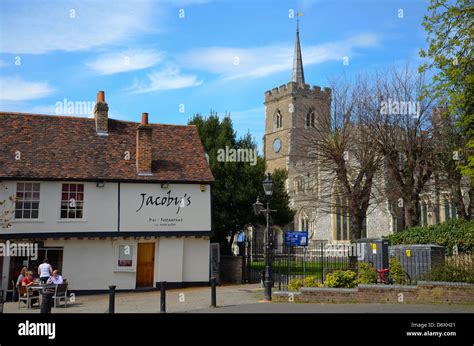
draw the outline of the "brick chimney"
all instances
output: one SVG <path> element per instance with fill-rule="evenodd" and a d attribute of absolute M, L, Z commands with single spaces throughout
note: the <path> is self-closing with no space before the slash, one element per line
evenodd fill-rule
<path fill-rule="evenodd" d="M 137 129 L 136 157 L 137 171 L 138 175 L 152 175 L 151 164 L 152 166 L 152 128 L 148 121 L 148 113 L 142 113 L 142 119 L 140 124 Z"/>
<path fill-rule="evenodd" d="M 96 125 L 96 130 L 97 134 L 102 135 L 108 135 L 108 105 L 105 101 L 105 92 L 100 90 L 97 94 L 97 99 L 96 104 L 94 108 L 95 121 Z"/>

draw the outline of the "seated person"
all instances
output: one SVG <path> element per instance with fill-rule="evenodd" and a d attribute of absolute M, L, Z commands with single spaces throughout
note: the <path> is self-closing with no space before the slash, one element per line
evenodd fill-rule
<path fill-rule="evenodd" d="M 27 276 L 21 281 L 21 285 L 27 287 L 27 289 L 34 284 L 33 272 L 32 271 L 28 271 Z M 33 302 L 33 304 L 35 303 L 39 303 L 39 291 L 30 291 L 30 295 L 33 296 L 38 296 Z"/>
<path fill-rule="evenodd" d="M 47 280 L 47 284 L 54 284 L 58 285 L 59 284 L 63 284 L 64 282 L 63 278 L 62 277 L 59 273 L 58 270 L 54 270 L 52 276 Z"/>
<path fill-rule="evenodd" d="M 22 286 L 26 286 L 28 287 L 33 285 L 34 283 L 33 273 L 32 271 L 28 271 L 27 275 L 22 279 L 21 284 Z"/>

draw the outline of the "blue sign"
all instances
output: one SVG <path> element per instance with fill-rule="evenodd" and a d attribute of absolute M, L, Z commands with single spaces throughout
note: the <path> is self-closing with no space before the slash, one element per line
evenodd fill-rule
<path fill-rule="evenodd" d="M 308 232 L 305 231 L 301 232 L 291 232 L 289 231 L 285 233 L 285 245 L 288 246 L 307 246 L 308 244 Z"/>

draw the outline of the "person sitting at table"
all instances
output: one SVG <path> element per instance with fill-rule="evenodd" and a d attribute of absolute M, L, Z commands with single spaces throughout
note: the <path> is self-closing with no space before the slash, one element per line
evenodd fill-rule
<path fill-rule="evenodd" d="M 48 279 L 47 284 L 54 284 L 58 285 L 59 284 L 63 284 L 64 282 L 63 277 L 59 274 L 58 270 L 54 270 L 52 276 Z"/>
<path fill-rule="evenodd" d="M 44 258 L 43 262 L 38 268 L 38 275 L 39 273 L 40 281 L 45 284 L 52 274 L 52 268 L 47 258 Z"/>
<path fill-rule="evenodd" d="M 22 280 L 26 277 L 27 277 L 28 270 L 27 267 L 22 267 L 22 268 L 16 282 L 16 287 L 20 286 L 22 282 Z"/>
<path fill-rule="evenodd" d="M 23 286 L 29 287 L 33 285 L 34 284 L 34 280 L 33 273 L 32 271 L 28 271 L 26 276 L 22 279 L 21 284 Z"/>
<path fill-rule="evenodd" d="M 32 271 L 28 271 L 27 276 L 24 278 L 23 279 L 21 283 L 22 286 L 26 286 L 28 290 L 34 283 L 33 273 Z M 35 299 L 32 303 L 38 302 L 39 304 L 39 292 L 35 290 L 36 291 L 31 291 L 30 294 L 32 296 L 38 296 L 38 299 Z M 24 302 L 26 303 L 25 300 Z"/>

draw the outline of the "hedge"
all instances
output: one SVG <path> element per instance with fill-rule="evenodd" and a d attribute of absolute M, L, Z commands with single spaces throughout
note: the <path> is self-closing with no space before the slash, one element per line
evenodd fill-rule
<path fill-rule="evenodd" d="M 461 219 L 454 219 L 441 224 L 423 227 L 419 226 L 407 229 L 388 236 L 388 238 L 390 245 L 407 244 L 432 244 L 445 246 L 446 255 L 451 255 L 456 244 L 459 253 L 474 253 L 474 220 L 468 221 Z"/>

